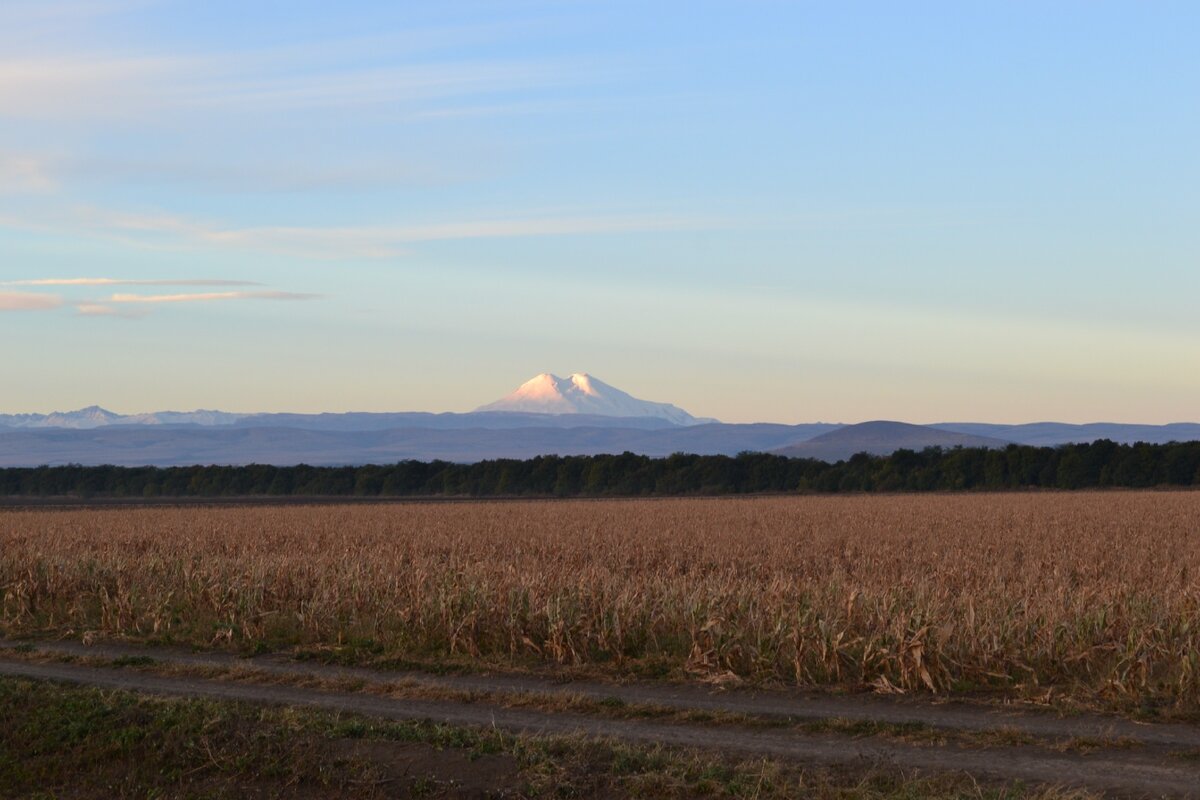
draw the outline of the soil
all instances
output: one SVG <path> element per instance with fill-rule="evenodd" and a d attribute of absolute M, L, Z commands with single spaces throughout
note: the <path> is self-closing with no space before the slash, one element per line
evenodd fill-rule
<path fill-rule="evenodd" d="M 388 795 L 393 797 L 428 796 L 436 791 L 436 797 L 458 800 L 489 800 L 519 796 L 519 766 L 514 758 L 504 755 L 485 755 L 472 758 L 458 751 L 437 748 L 427 744 L 351 739 L 334 742 L 333 753 L 339 757 L 370 762 L 381 771 L 380 782 L 389 786 Z"/>

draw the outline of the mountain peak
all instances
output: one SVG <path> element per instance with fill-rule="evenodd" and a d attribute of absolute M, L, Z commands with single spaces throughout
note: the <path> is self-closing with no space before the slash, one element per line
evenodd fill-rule
<path fill-rule="evenodd" d="M 678 425 L 688 425 L 702 422 L 674 405 L 640 400 L 584 372 L 578 372 L 562 378 L 550 373 L 542 373 L 520 385 L 515 391 L 495 402 L 479 407 L 476 412 L 512 412 L 558 414 L 584 414 L 621 417 L 652 417 L 664 419 Z"/>
<path fill-rule="evenodd" d="M 592 386 L 592 377 L 586 373 L 573 373 L 568 377 L 572 384 L 580 391 L 589 396 L 599 396 L 599 392 Z"/>
<path fill-rule="evenodd" d="M 83 429 L 93 428 L 113 424 L 121 419 L 120 415 L 96 405 L 92 405 L 72 411 L 56 411 L 49 414 L 32 414 L 0 415 L 0 426 L 9 427 L 53 427 Z"/>

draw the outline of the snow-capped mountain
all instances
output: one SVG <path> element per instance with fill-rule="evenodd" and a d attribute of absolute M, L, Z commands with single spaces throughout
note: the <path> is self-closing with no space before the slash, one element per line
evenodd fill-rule
<path fill-rule="evenodd" d="M 585 373 L 574 373 L 565 379 L 548 373 L 542 373 L 531 379 L 500 400 L 477 408 L 474 412 L 517 412 L 547 414 L 583 414 L 614 417 L 651 417 L 663 419 L 677 425 L 693 425 L 714 421 L 696 418 L 674 405 L 640 400 Z"/>

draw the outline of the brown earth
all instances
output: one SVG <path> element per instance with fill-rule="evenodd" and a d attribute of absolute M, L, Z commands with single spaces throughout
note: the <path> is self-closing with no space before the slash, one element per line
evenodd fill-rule
<path fill-rule="evenodd" d="M 339 740 L 333 747 L 336 756 L 369 762 L 382 770 L 381 783 L 392 784 L 396 789 L 388 794 L 395 797 L 418 796 L 422 790 L 413 787 L 436 786 L 439 797 L 455 800 L 487 800 L 517 795 L 519 784 L 519 763 L 509 755 L 491 754 L 471 758 L 462 753 L 425 744 L 372 740 Z"/>

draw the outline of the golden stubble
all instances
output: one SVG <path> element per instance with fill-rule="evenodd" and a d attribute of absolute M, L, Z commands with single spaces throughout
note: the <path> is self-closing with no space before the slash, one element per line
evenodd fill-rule
<path fill-rule="evenodd" d="M 958 691 L 981 688 L 1097 695 L 1195 705 L 1198 697 L 1200 493 L 1128 492 L 461 503 L 18 511 L 0 512 L 0 623 L 8 635 L 35 633 L 168 638 L 197 644 L 358 645 L 392 657 L 478 659 L 491 665 L 545 663 L 633 671 L 652 665 L 677 674 L 778 680 L 801 685 L 870 685 L 879 690 Z"/>

